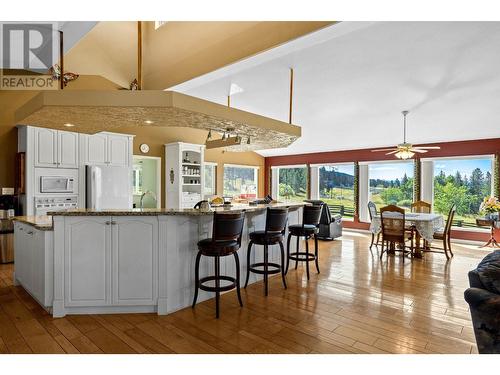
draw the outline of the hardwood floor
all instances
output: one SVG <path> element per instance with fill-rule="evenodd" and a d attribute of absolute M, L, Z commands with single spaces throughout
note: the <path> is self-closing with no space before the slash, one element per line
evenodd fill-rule
<path fill-rule="evenodd" d="M 244 307 L 239 308 L 235 292 L 224 294 L 221 299 L 221 319 L 215 320 L 213 299 L 199 304 L 194 309 L 188 308 L 167 316 L 158 316 L 154 314 L 84 315 L 53 319 L 20 287 L 12 286 L 12 265 L 0 265 L 0 353 L 477 353 L 468 307 L 463 298 L 463 292 L 468 286 L 467 273 L 489 252 L 470 245 L 453 245 L 455 256 L 448 262 L 443 254 L 425 254 L 424 259 L 405 259 L 404 265 L 400 255 L 386 257 L 380 262 L 376 247 L 369 251 L 369 235 L 345 231 L 342 239 L 331 242 L 320 242 L 320 276 L 311 271 L 311 280 L 307 282 L 303 265 L 294 270 L 292 261 L 287 278 L 288 290 L 282 290 L 280 275 L 270 278 L 270 296 L 263 297 L 263 283 L 255 283 L 242 292 Z"/>

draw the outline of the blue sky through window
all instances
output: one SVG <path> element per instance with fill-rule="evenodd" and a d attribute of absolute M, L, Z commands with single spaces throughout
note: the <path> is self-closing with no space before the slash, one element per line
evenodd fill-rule
<path fill-rule="evenodd" d="M 369 178 L 372 179 L 395 180 L 396 178 L 401 179 L 406 172 L 407 177 L 413 177 L 413 173 L 414 165 L 412 160 L 411 162 L 393 163 L 377 163 L 369 165 Z"/>
<path fill-rule="evenodd" d="M 472 159 L 450 160 L 438 160 L 434 161 L 434 174 L 437 175 L 442 171 L 447 175 L 455 175 L 458 170 L 463 177 L 464 175 L 471 176 L 472 172 L 475 168 L 480 168 L 485 174 L 488 170 L 491 174 L 491 158 L 486 158 L 484 159 Z"/>

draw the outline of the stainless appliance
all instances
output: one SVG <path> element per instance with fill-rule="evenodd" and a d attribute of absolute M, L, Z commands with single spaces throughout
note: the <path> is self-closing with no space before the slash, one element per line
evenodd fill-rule
<path fill-rule="evenodd" d="M 14 261 L 13 238 L 14 234 L 13 221 L 9 219 L 0 219 L 0 263 L 10 263 Z"/>
<path fill-rule="evenodd" d="M 40 176 L 40 193 L 75 193 L 75 182 L 72 177 L 56 176 Z"/>
<path fill-rule="evenodd" d="M 113 166 L 94 166 L 88 165 L 86 168 L 86 207 L 93 209 L 128 209 L 132 208 L 132 180 L 131 169 L 127 167 Z"/>
<path fill-rule="evenodd" d="M 13 195 L 0 195 L 0 263 L 9 263 L 14 261 L 13 243 L 14 229 L 12 218 L 18 211 L 18 198 Z"/>
<path fill-rule="evenodd" d="M 35 215 L 45 215 L 49 212 L 58 211 L 68 209 L 73 209 L 78 207 L 77 200 L 77 196 L 68 196 L 64 197 L 57 196 L 53 197 L 35 197 Z"/>

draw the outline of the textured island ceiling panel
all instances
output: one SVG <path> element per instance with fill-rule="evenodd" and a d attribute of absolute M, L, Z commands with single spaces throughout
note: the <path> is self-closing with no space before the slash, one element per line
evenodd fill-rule
<path fill-rule="evenodd" d="M 120 128 L 133 126 L 142 127 L 148 126 L 165 127 L 186 127 L 209 130 L 220 133 L 228 131 L 243 138 L 242 144 L 225 148 L 231 151 L 245 151 L 287 147 L 301 136 L 301 127 L 284 122 L 211 102 L 172 91 L 65 91 L 49 91 L 40 93 L 17 110 L 15 116 L 16 123 L 20 124 L 93 134 L 103 131 L 120 132 Z M 246 144 L 249 136 L 252 143 Z M 64 124 L 73 124 L 69 128 Z"/>

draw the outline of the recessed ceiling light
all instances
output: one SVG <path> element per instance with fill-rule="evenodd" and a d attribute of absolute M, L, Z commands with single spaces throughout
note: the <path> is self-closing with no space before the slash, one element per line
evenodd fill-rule
<path fill-rule="evenodd" d="M 152 124 L 155 122 L 151 120 L 145 120 L 144 123 L 147 124 Z"/>
<path fill-rule="evenodd" d="M 67 127 L 73 127 L 76 125 L 69 123 L 65 123 L 64 126 Z"/>

